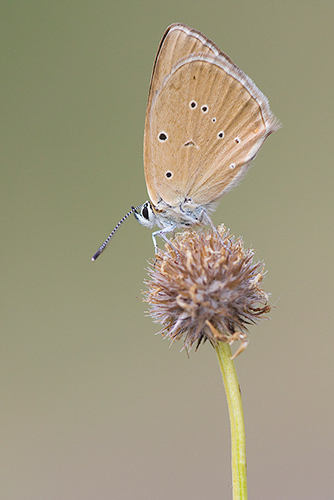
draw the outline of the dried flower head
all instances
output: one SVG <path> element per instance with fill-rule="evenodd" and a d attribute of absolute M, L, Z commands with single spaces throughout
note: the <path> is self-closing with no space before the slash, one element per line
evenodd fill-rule
<path fill-rule="evenodd" d="M 145 301 L 150 304 L 150 314 L 153 320 L 163 325 L 163 329 L 159 332 L 172 341 L 184 338 L 184 347 L 189 351 L 194 342 L 198 348 L 202 341 L 209 340 L 214 346 L 220 341 L 232 343 L 236 340 L 242 340 L 241 346 L 233 357 L 242 351 L 248 343 L 246 325 L 255 323 L 260 316 L 270 311 L 268 296 L 260 287 L 263 277 L 263 262 L 253 263 L 254 253 L 252 249 L 244 250 L 242 239 L 236 239 L 221 225 L 214 231 L 206 232 L 186 230 L 177 234 L 171 241 L 173 248 L 167 243 L 164 251 L 160 250 L 149 270 L 148 290 L 145 294 Z"/>

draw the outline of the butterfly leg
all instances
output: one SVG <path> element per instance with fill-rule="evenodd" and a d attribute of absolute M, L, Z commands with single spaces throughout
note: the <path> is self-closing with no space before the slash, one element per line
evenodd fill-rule
<path fill-rule="evenodd" d="M 222 239 L 220 234 L 216 227 L 213 223 L 207 211 L 203 208 L 203 209 L 200 215 L 204 224 L 212 225 L 211 226 L 212 228 L 217 235 L 221 242 L 222 243 L 223 243 L 223 239 Z"/>
<path fill-rule="evenodd" d="M 166 234 L 172 232 L 176 229 L 177 225 L 175 224 L 163 228 L 159 230 L 152 233 L 152 238 L 155 250 L 156 255 L 158 251 L 158 244 L 157 246 L 156 236 L 158 235 L 167 243 L 171 246 L 176 253 L 178 253 L 175 247 L 167 237 Z"/>

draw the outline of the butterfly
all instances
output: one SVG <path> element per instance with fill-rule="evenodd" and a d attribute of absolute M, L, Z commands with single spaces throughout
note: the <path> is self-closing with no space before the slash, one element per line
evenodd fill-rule
<path fill-rule="evenodd" d="M 209 224 L 214 228 L 210 215 L 220 197 L 235 186 L 242 178 L 267 137 L 279 128 L 280 124 L 271 111 L 268 100 L 247 75 L 241 70 L 210 40 L 200 32 L 180 23 L 169 25 L 163 36 L 154 63 L 150 85 L 146 113 L 144 139 L 144 170 L 149 200 L 137 207 L 133 207 L 120 221 L 91 260 L 96 260 L 119 227 L 133 213 L 141 225 L 151 228 L 156 224 L 159 229 L 152 234 L 154 246 L 157 252 L 156 235 L 170 243 L 166 235 L 178 228 Z"/>

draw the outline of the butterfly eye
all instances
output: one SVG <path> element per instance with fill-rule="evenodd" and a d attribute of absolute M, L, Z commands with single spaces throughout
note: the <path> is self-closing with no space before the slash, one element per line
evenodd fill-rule
<path fill-rule="evenodd" d="M 191 107 L 189 108 L 195 109 L 197 106 L 197 102 L 195 101 L 191 101 L 189 105 Z"/>
<path fill-rule="evenodd" d="M 141 215 L 147 220 L 149 220 L 149 214 L 147 204 L 145 204 L 142 209 L 142 211 Z"/>
<path fill-rule="evenodd" d="M 201 108 L 201 109 L 203 113 L 207 113 L 209 108 L 208 107 L 207 105 L 203 105 Z"/>
<path fill-rule="evenodd" d="M 171 173 L 173 172 L 167 171 L 165 175 L 166 175 L 167 178 L 171 178 L 173 174 Z"/>
<path fill-rule="evenodd" d="M 224 138 L 224 133 L 225 132 L 221 131 L 217 134 L 217 137 L 221 139 Z"/>
<path fill-rule="evenodd" d="M 158 136 L 159 141 L 162 142 L 166 141 L 168 139 L 168 135 L 164 132 L 160 132 Z"/>

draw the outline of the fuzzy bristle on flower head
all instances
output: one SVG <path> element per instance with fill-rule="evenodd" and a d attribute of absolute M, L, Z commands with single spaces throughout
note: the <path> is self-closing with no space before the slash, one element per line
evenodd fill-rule
<path fill-rule="evenodd" d="M 246 325 L 255 323 L 260 316 L 270 311 L 268 296 L 260 287 L 263 277 L 263 262 L 253 263 L 254 253 L 252 249 L 244 250 L 242 239 L 237 239 L 221 226 L 209 232 L 188 230 L 178 233 L 171 241 L 172 247 L 167 243 L 164 251 L 160 250 L 149 270 L 150 279 L 146 281 L 149 290 L 145 294 L 145 300 L 150 306 L 149 313 L 154 321 L 163 325 L 162 334 L 171 341 L 184 339 L 184 347 L 189 351 L 194 342 L 197 348 L 202 341 L 209 340 L 215 347 L 219 341 L 231 343 L 236 340 L 241 340 L 241 345 L 234 357 L 245 348 L 248 342 Z"/>

